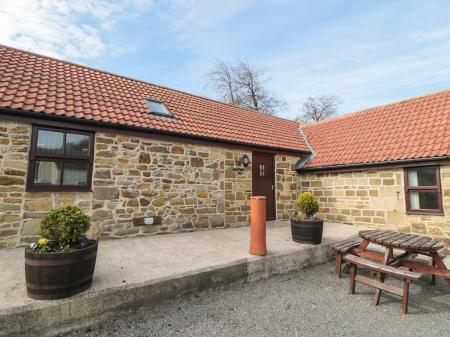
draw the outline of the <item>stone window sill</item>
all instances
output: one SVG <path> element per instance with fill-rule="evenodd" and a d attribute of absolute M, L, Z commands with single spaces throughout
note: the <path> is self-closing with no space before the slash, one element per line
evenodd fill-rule
<path fill-rule="evenodd" d="M 406 211 L 406 214 L 409 215 L 421 215 L 438 216 L 443 216 L 445 215 L 443 211 L 437 210 L 439 211 L 429 211 L 422 210 L 418 211 Z"/>
<path fill-rule="evenodd" d="M 26 192 L 92 192 L 92 188 L 90 187 L 65 186 L 64 187 L 58 186 L 30 186 L 26 188 Z"/>

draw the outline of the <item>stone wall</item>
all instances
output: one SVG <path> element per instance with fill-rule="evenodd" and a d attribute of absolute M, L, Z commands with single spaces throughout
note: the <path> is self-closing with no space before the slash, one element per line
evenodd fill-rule
<path fill-rule="evenodd" d="M 25 190 L 31 132 L 31 125 L 23 123 L 0 121 L 0 247 L 12 247 L 35 240 L 41 219 L 49 210 L 64 205 L 73 204 L 83 209 L 91 218 L 93 225 L 89 234 L 94 237 L 113 238 L 249 225 L 249 199 L 252 189 L 252 152 L 246 150 L 157 140 L 150 137 L 135 137 L 126 135 L 97 133 L 96 137 L 92 192 L 29 192 Z M 359 171 L 344 173 L 302 174 L 300 178 L 295 171 L 297 156 L 275 155 L 275 187 L 277 219 L 287 220 L 295 207 L 295 201 L 300 191 L 311 191 L 318 196 L 322 207 L 319 215 L 327 220 L 403 231 L 450 239 L 450 165 L 441 166 L 441 176 L 445 216 L 407 215 L 405 211 L 404 178 L 402 169 L 386 169 L 374 171 Z M 250 165 L 244 169 L 237 169 L 235 163 L 246 153 L 250 158 Z M 143 217 L 154 217 L 154 225 L 144 225 Z"/>
<path fill-rule="evenodd" d="M 321 204 L 320 216 L 327 220 L 381 228 L 428 235 L 445 239 L 450 244 L 450 165 L 445 165 L 440 168 L 445 216 L 417 215 L 407 215 L 406 210 L 404 186 L 404 176 L 403 169 L 386 169 L 374 171 L 360 171 L 341 173 L 319 173 L 301 174 L 302 191 L 312 191 L 318 198 Z"/>
<path fill-rule="evenodd" d="M 25 125 L 12 122 L 1 122 L 0 125 L 0 247 L 12 247 L 16 245 L 20 234 L 24 203 L 26 176 L 28 152 L 28 146 L 30 141 L 31 133 L 30 128 Z"/>
<path fill-rule="evenodd" d="M 93 190 L 92 221 L 95 225 L 95 230 L 103 237 L 116 237 L 152 233 L 176 232 L 184 230 L 202 229 L 224 227 L 224 165 L 223 150 L 218 147 L 211 147 L 189 144 L 166 142 L 147 138 L 97 133 L 96 138 L 96 153 L 93 177 Z M 155 217 L 155 224 L 151 226 L 139 226 L 137 222 L 144 217 Z"/>
<path fill-rule="evenodd" d="M 224 150 L 225 158 L 225 214 L 226 224 L 231 227 L 243 226 L 249 224 L 250 208 L 249 203 L 249 199 L 252 194 L 252 153 L 239 150 Z M 245 153 L 250 159 L 250 165 L 246 168 L 240 167 L 236 167 L 235 163 L 243 156 Z"/>
<path fill-rule="evenodd" d="M 238 226 L 247 225 L 249 222 L 250 209 L 248 201 L 252 193 L 252 153 L 238 150 L 226 150 L 225 173 L 225 211 L 226 223 L 232 226 Z M 295 170 L 295 166 L 299 158 L 294 156 L 290 156 L 278 154 L 274 156 L 275 166 L 275 184 L 276 218 L 279 220 L 289 220 L 290 216 L 295 208 L 295 201 L 300 191 L 299 176 Z M 250 165 L 244 170 L 235 170 L 234 163 L 241 158 L 244 153 L 250 158 Z"/>
<path fill-rule="evenodd" d="M 12 247 L 29 242 L 36 238 L 41 218 L 51 209 L 68 204 L 76 205 L 91 217 L 92 226 L 89 235 L 93 237 L 112 238 L 240 226 L 249 225 L 249 199 L 252 189 L 251 151 L 160 140 L 117 134 L 97 133 L 95 139 L 95 151 L 92 182 L 92 192 L 25 192 L 31 131 L 31 124 L 0 121 L 0 247 Z M 297 157 L 279 155 L 275 157 L 276 181 L 277 218 L 287 220 L 298 192 L 298 176 L 294 170 Z M 250 165 L 244 169 L 237 169 L 236 163 L 245 153 L 250 157 Z M 154 225 L 144 225 L 144 217 L 154 217 Z"/>
<path fill-rule="evenodd" d="M 277 219 L 285 220 L 289 220 L 296 208 L 296 200 L 301 191 L 301 188 L 299 176 L 295 169 L 298 157 L 282 155 L 275 155 L 275 170 L 277 211 Z"/>

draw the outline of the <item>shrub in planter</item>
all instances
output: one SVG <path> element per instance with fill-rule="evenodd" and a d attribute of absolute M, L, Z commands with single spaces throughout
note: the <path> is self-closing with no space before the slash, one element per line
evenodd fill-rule
<path fill-rule="evenodd" d="M 76 206 L 65 206 L 53 210 L 42 220 L 39 234 L 43 236 L 36 243 L 32 243 L 25 251 L 25 272 L 28 296 L 35 299 L 54 299 L 67 297 L 80 292 L 90 287 L 94 271 L 98 246 L 97 241 L 87 239 L 86 233 L 90 226 L 90 219 Z"/>
<path fill-rule="evenodd" d="M 319 204 L 316 197 L 310 192 L 305 192 L 296 200 L 298 210 L 291 219 L 291 231 L 294 242 L 311 242 L 315 244 L 321 243 L 323 230 L 323 220 L 316 218 L 315 215 L 319 210 Z"/>

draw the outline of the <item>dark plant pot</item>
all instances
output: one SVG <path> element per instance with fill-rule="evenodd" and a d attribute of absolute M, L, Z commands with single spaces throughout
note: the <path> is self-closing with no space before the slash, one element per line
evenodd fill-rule
<path fill-rule="evenodd" d="M 88 289 L 91 285 L 95 267 L 98 245 L 97 241 L 91 240 L 89 246 L 85 248 L 70 252 L 50 253 L 44 253 L 36 252 L 28 248 L 25 251 L 25 273 L 27 288 L 27 294 L 30 298 L 42 300 L 57 299 L 68 297 Z"/>
<path fill-rule="evenodd" d="M 291 219 L 291 230 L 293 241 L 301 243 L 304 242 L 309 243 L 320 244 L 322 240 L 323 226 L 323 220 L 318 219 L 304 220 L 295 220 Z"/>

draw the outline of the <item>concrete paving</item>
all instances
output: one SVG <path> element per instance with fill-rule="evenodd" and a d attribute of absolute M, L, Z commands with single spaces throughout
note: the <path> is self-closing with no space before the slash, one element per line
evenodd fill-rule
<path fill-rule="evenodd" d="M 268 257 L 257 257 L 249 254 L 249 228 L 240 228 L 126 239 L 100 242 L 95 274 L 92 286 L 88 291 L 63 300 L 45 301 L 38 301 L 27 298 L 24 276 L 24 257 L 23 248 L 0 250 L 0 336 L 25 334 L 47 336 L 98 323 L 137 308 L 150 307 L 166 299 L 237 281 L 249 282 L 327 262 L 331 257 L 330 243 L 355 236 L 361 228 L 343 224 L 325 223 L 323 243 L 316 246 L 292 242 L 289 226 L 278 223 L 268 225 L 267 235 Z"/>

